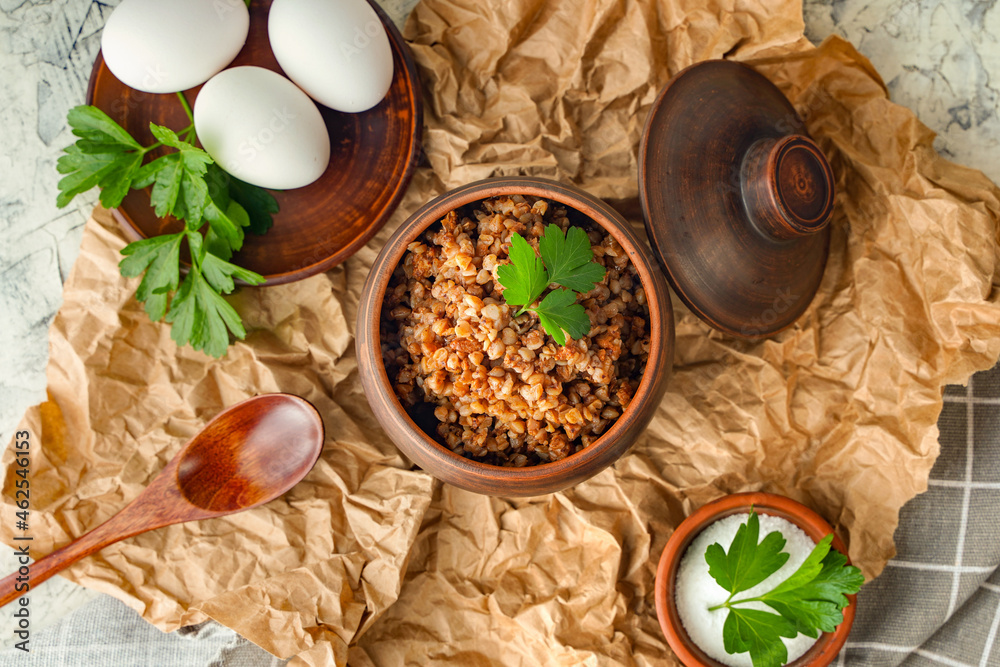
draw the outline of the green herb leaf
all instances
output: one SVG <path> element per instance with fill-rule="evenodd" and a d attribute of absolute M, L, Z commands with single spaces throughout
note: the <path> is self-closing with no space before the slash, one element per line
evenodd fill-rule
<path fill-rule="evenodd" d="M 151 123 L 150 130 L 160 142 L 177 150 L 154 160 L 140 168 L 135 176 L 133 187 L 142 188 L 152 184 L 151 201 L 158 217 L 169 215 L 185 220 L 189 229 L 197 229 L 209 196 L 205 177 L 208 167 L 213 161 L 207 153 L 187 142 L 180 140 L 174 132 L 168 128 Z"/>
<path fill-rule="evenodd" d="M 165 320 L 171 323 L 171 338 L 180 345 L 190 344 L 192 348 L 204 351 L 211 356 L 220 357 L 225 353 L 229 343 L 229 332 L 241 340 L 246 334 L 238 313 L 219 293 L 233 290 L 233 282 L 231 277 L 236 271 L 229 271 L 227 267 L 238 268 L 208 253 L 205 249 L 200 234 L 187 231 L 186 235 L 192 255 L 192 266 L 172 301 Z M 213 280 L 218 284 L 213 285 L 206 276 L 205 269 L 206 263 Z M 262 277 L 247 271 L 247 274 L 263 281 Z"/>
<path fill-rule="evenodd" d="M 797 570 L 790 576 L 769 592 L 769 594 L 777 594 L 798 588 L 811 581 L 821 572 L 823 559 L 829 553 L 832 542 L 832 534 L 823 538 L 813 549 Z"/>
<path fill-rule="evenodd" d="M 589 332 L 591 325 L 590 320 L 584 308 L 576 302 L 576 293 L 563 289 L 550 291 L 534 310 L 538 316 L 544 329 L 560 345 L 566 345 L 566 331 L 570 338 L 577 339 L 581 338 Z"/>
<path fill-rule="evenodd" d="M 74 135 L 91 142 L 130 146 L 135 149 L 143 148 L 132 136 L 106 114 L 95 106 L 80 105 L 71 109 L 67 116 L 67 121 L 71 128 Z"/>
<path fill-rule="evenodd" d="M 206 254 L 201 267 L 203 273 L 206 279 L 215 289 L 224 294 L 232 292 L 234 288 L 234 277 L 252 285 L 262 284 L 265 280 L 261 275 L 228 262 L 212 254 Z"/>
<path fill-rule="evenodd" d="M 102 188 L 100 199 L 102 204 L 108 207 L 118 207 L 129 190 L 133 179 L 141 164 L 145 151 L 128 133 L 103 112 L 93 106 L 78 106 L 70 110 L 67 119 L 74 135 L 81 138 L 67 149 L 57 162 L 57 171 L 65 176 L 58 183 L 57 207 L 63 208 L 76 196 L 97 186 Z"/>
<path fill-rule="evenodd" d="M 520 234 L 516 233 L 511 235 L 509 254 L 511 263 L 499 266 L 497 270 L 498 280 L 504 288 L 503 296 L 508 304 L 523 306 L 518 314 L 523 313 L 541 294 L 550 282 L 542 260 L 536 255 L 535 251 Z"/>
<path fill-rule="evenodd" d="M 234 201 L 230 201 L 224 210 L 215 202 L 210 199 L 207 203 L 203 212 L 204 218 L 209 224 L 209 232 L 217 242 L 212 244 L 214 254 L 225 259 L 231 258 L 233 251 L 238 250 L 242 247 L 244 236 L 242 228 L 249 224 L 249 219 L 246 212 L 240 204 Z"/>
<path fill-rule="evenodd" d="M 528 310 L 536 312 L 545 331 L 560 345 L 566 345 L 568 332 L 570 338 L 580 339 L 590 331 L 591 323 L 583 306 L 576 303 L 576 292 L 589 292 L 605 275 L 604 267 L 592 261 L 593 253 L 585 231 L 572 226 L 566 236 L 558 225 L 550 224 L 545 227 L 539 241 L 540 258 L 526 240 L 517 233 L 511 235 L 509 253 L 511 262 L 497 267 L 497 279 L 504 288 L 503 296 L 508 304 L 521 306 L 517 316 Z M 544 292 L 547 287 L 555 282 L 575 291 L 559 289 L 551 291 L 536 307 L 532 305 Z"/>
<path fill-rule="evenodd" d="M 759 529 L 759 519 L 756 513 L 751 511 L 746 523 L 739 527 L 727 555 L 720 543 L 715 543 L 706 550 L 705 558 L 709 565 L 709 573 L 723 588 L 734 594 L 754 587 L 782 567 L 789 558 L 789 554 L 781 552 L 786 542 L 781 533 L 774 531 L 769 534 L 758 545 Z"/>
<path fill-rule="evenodd" d="M 169 293 L 177 289 L 179 281 L 179 251 L 184 232 L 175 234 L 163 235 L 134 242 L 123 248 L 121 252 L 126 257 L 118 265 L 123 277 L 135 277 L 146 272 L 136 292 L 136 299 L 143 302 L 146 311 L 152 321 L 159 321 L 166 313 Z"/>
<path fill-rule="evenodd" d="M 172 324 L 170 337 L 180 345 L 189 344 L 196 350 L 202 350 L 213 357 L 221 357 L 227 350 L 229 343 L 227 329 L 236 337 L 241 339 L 245 337 L 245 332 L 238 314 L 228 302 L 212 288 L 201 273 L 197 271 L 190 271 L 181 286 L 172 303 L 165 319 Z"/>
<path fill-rule="evenodd" d="M 846 565 L 846 556 L 830 548 L 833 535 L 829 535 L 818 543 L 807 559 L 794 574 L 777 587 L 761 596 L 760 600 L 780 613 L 784 617 L 794 621 L 799 632 L 815 638 L 819 631 L 832 632 L 843 620 L 842 610 L 850 602 L 845 594 L 856 592 L 863 583 L 863 576 L 858 568 Z"/>
<path fill-rule="evenodd" d="M 712 577 L 732 595 L 724 603 L 711 609 L 726 608 L 728 613 L 723 630 L 724 647 L 731 654 L 749 651 L 755 667 L 779 667 L 787 661 L 787 652 L 779 637 L 794 637 L 798 632 L 814 638 L 821 632 L 833 632 L 843 619 L 842 609 L 850 602 L 846 596 L 857 592 L 865 580 L 858 568 L 846 565 L 847 557 L 831 548 L 832 534 L 820 540 L 799 568 L 785 580 L 764 594 L 755 597 L 733 600 L 735 594 L 756 586 L 787 562 L 788 554 L 781 551 L 786 541 L 777 531 L 768 534 L 758 545 L 759 519 L 752 507 L 747 522 L 739 527 L 727 553 L 719 543 L 711 545 L 704 554 Z M 738 607 L 747 602 L 762 602 L 779 613 Z"/>
<path fill-rule="evenodd" d="M 763 611 L 752 609 L 732 608 L 724 623 L 723 630 L 724 647 L 729 654 L 749 652 L 753 663 L 754 667 L 772 667 L 784 665 L 788 658 L 787 650 L 780 637 L 793 638 L 796 634 L 795 625 L 778 615 Z"/>
<path fill-rule="evenodd" d="M 232 176 L 227 174 L 229 193 L 232 200 L 239 203 L 247 212 L 249 219 L 248 229 L 257 234 L 265 234 L 273 225 L 272 214 L 279 212 L 279 206 L 277 200 L 267 191 L 259 187 L 248 184 Z"/>
<path fill-rule="evenodd" d="M 850 601 L 846 596 L 858 592 L 864 582 L 864 576 L 859 568 L 847 565 L 847 557 L 838 551 L 831 549 L 823 559 L 821 572 L 811 581 L 798 588 L 800 595 L 814 599 L 823 599 L 834 603 L 841 610 L 848 606 Z"/>
<path fill-rule="evenodd" d="M 239 250 L 242 246 L 244 238 L 243 228 L 249 224 L 249 217 L 241 205 L 231 199 L 229 187 L 229 176 L 214 163 L 207 167 L 204 181 L 207 187 L 207 195 L 202 217 L 209 223 L 211 233 L 220 240 L 221 244 L 211 243 L 212 247 L 217 249 L 216 254 L 227 259 L 231 256 L 233 251 Z"/>
<path fill-rule="evenodd" d="M 119 266 L 123 277 L 143 277 L 135 294 L 153 321 L 164 319 L 172 324 L 171 336 L 180 344 L 188 343 L 215 356 L 223 355 L 229 343 L 229 332 L 240 339 L 246 334 L 238 314 L 222 296 L 234 290 L 236 279 L 255 285 L 264 282 L 263 276 L 226 261 L 244 244 L 244 227 L 263 234 L 272 224 L 271 215 L 279 210 L 276 199 L 266 191 L 233 178 L 218 167 L 206 153 L 187 140 L 194 135 L 192 126 L 183 131 L 184 139 L 171 129 L 154 124 L 149 125 L 157 143 L 145 148 L 109 117 L 94 106 L 78 106 L 69 112 L 68 121 L 77 140 L 57 162 L 57 170 L 66 176 L 60 180 L 57 206 L 65 206 L 76 196 L 96 186 L 101 187 L 101 203 L 116 208 L 131 189 L 153 186 L 149 197 L 158 217 L 171 215 L 185 223 L 184 231 L 149 238 L 126 246 Z M 185 240 L 188 244 L 193 264 L 183 282 L 180 278 L 180 249 Z M 161 145 L 172 151 L 143 165 L 146 154 Z M 190 111 L 183 94 L 179 94 L 182 104 Z"/>
<path fill-rule="evenodd" d="M 556 225 L 547 225 L 539 242 L 539 249 L 549 276 L 549 281 L 563 286 L 581 293 L 589 292 L 605 275 L 605 268 L 592 260 L 593 254 L 587 233 L 580 227 L 569 227 L 564 237 L 562 229 Z"/>

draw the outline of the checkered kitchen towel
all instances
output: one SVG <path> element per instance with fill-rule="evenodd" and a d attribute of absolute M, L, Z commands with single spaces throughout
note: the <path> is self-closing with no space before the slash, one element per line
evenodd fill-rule
<path fill-rule="evenodd" d="M 1000 667 L 1000 449 L 1000 366 L 974 376 L 967 387 L 946 387 L 940 423 L 941 454 L 931 474 L 928 492 L 916 497 L 903 508 L 895 537 L 898 553 L 879 577 L 861 589 L 855 626 L 837 665 L 926 667 L 943 664 L 953 667 Z"/>
<path fill-rule="evenodd" d="M 975 375 L 967 387 L 947 387 L 940 421 L 941 454 L 932 472 L 929 490 L 905 505 L 895 537 L 899 553 L 879 577 L 861 590 L 854 629 L 835 665 L 877 667 L 1000 667 L 1000 414 L 1000 368 Z M 149 665 L 197 667 L 276 667 L 284 664 L 227 629 L 212 623 L 166 635 L 151 627 L 120 602 L 104 596 L 81 608 L 57 625 L 34 634 L 30 659 L 12 649 L 0 651 L 0 665 L 29 665 L 33 667 L 145 667 Z"/>

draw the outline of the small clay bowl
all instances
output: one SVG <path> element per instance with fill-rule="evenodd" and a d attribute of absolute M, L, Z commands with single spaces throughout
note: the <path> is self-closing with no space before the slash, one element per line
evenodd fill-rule
<path fill-rule="evenodd" d="M 356 341 L 360 378 L 368 401 L 379 423 L 404 455 L 438 479 L 467 490 L 495 496 L 516 497 L 540 495 L 564 489 L 595 475 L 622 456 L 646 427 L 662 397 L 673 360 L 674 334 L 670 298 L 662 272 L 649 251 L 622 217 L 606 203 L 577 188 L 535 177 L 511 177 L 484 180 L 457 188 L 426 204 L 401 225 L 377 257 L 360 296 Z M 627 408 L 603 435 L 586 448 L 559 461 L 519 468 L 503 467 L 466 459 L 442 445 L 416 423 L 397 399 L 384 366 L 380 343 L 381 306 L 393 271 L 403 257 L 408 244 L 454 209 L 492 197 L 515 194 L 537 196 L 563 205 L 587 217 L 609 232 L 628 254 L 637 269 L 649 304 L 651 343 L 649 357 L 639 387 Z"/>
<path fill-rule="evenodd" d="M 686 667 L 726 667 L 710 657 L 692 641 L 683 626 L 676 606 L 675 583 L 680 563 L 688 547 L 698 534 L 713 522 L 738 513 L 748 514 L 751 504 L 756 512 L 782 518 L 798 526 L 816 542 L 834 531 L 829 523 L 812 510 L 798 502 L 787 497 L 761 492 L 728 495 L 703 506 L 680 523 L 668 541 L 660 559 L 655 579 L 655 605 L 660 625 L 670 646 Z M 823 633 L 812 647 L 798 659 L 788 663 L 788 667 L 824 667 L 833 661 L 847 640 L 856 612 L 856 595 L 849 595 L 850 604 L 843 610 L 843 620 L 833 633 Z M 847 550 L 842 540 L 835 534 L 831 547 L 845 554 Z"/>

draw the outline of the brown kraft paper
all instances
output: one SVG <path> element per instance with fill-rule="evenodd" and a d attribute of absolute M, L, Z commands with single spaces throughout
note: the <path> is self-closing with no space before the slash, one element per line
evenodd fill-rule
<path fill-rule="evenodd" d="M 837 37 L 815 47 L 805 40 L 799 3 L 608 0 L 426 0 L 413 11 L 405 30 L 426 90 L 424 146 L 430 167 L 419 170 L 398 212 L 369 245 L 338 268 L 300 283 L 240 291 L 231 298 L 250 331 L 220 361 L 172 344 L 166 324 L 150 322 L 134 297 L 137 281 L 121 279 L 117 267 L 124 238 L 106 211 L 95 210 L 50 333 L 49 401 L 28 412 L 23 423 L 43 445 L 33 452 L 33 551 L 43 554 L 98 524 L 137 495 L 189 437 L 222 408 L 256 393 L 285 390 L 313 401 L 327 422 L 327 443 L 317 468 L 285 498 L 240 515 L 159 530 L 107 548 L 66 571 L 67 578 L 122 599 L 163 631 L 214 617 L 266 649 L 299 665 L 453 665 L 676 664 L 658 628 L 652 597 L 656 561 L 675 525 L 696 507 L 726 493 L 760 489 L 788 495 L 819 511 L 848 542 L 851 559 L 871 578 L 890 559 L 900 506 L 925 488 L 936 454 L 942 386 L 994 365 L 1000 353 L 997 241 L 1000 191 L 980 173 L 951 163 L 934 153 L 931 133 L 911 112 L 889 101 L 885 85 L 867 60 Z M 720 56 L 747 62 L 775 82 L 791 100 L 835 169 L 838 190 L 830 259 L 817 296 L 797 325 L 764 341 L 745 342 L 711 330 L 674 298 L 677 345 L 669 389 L 645 436 L 614 467 L 565 492 L 521 501 L 482 497 L 437 482 L 405 461 L 378 427 L 359 387 L 353 341 L 358 296 L 377 251 L 408 213 L 449 188 L 492 175 L 529 174 L 571 182 L 621 207 L 643 233 L 637 210 L 637 150 L 646 114 L 659 89 L 685 65 Z M 7 450 L 2 523 L 14 526 L 12 451 Z"/>

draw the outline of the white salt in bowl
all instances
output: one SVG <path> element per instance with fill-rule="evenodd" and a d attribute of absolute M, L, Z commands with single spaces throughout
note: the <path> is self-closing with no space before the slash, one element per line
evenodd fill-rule
<path fill-rule="evenodd" d="M 798 527 L 815 543 L 834 531 L 829 523 L 809 508 L 787 497 L 758 492 L 733 494 L 707 504 L 685 519 L 677 528 L 667 543 L 657 569 L 655 588 L 655 601 L 658 618 L 669 645 L 687 667 L 727 667 L 722 663 L 712 658 L 692 639 L 683 624 L 677 602 L 677 578 L 683 557 L 691 544 L 706 528 L 717 521 L 736 514 L 748 514 L 751 506 L 760 515 L 784 519 Z M 843 621 L 833 633 L 823 633 L 803 655 L 788 663 L 792 667 L 824 667 L 833 661 L 847 640 L 856 612 L 856 596 L 849 595 L 850 604 L 843 610 Z M 845 554 L 847 550 L 842 540 L 835 534 L 832 547 Z M 768 532 L 762 527 L 762 534 Z"/>

